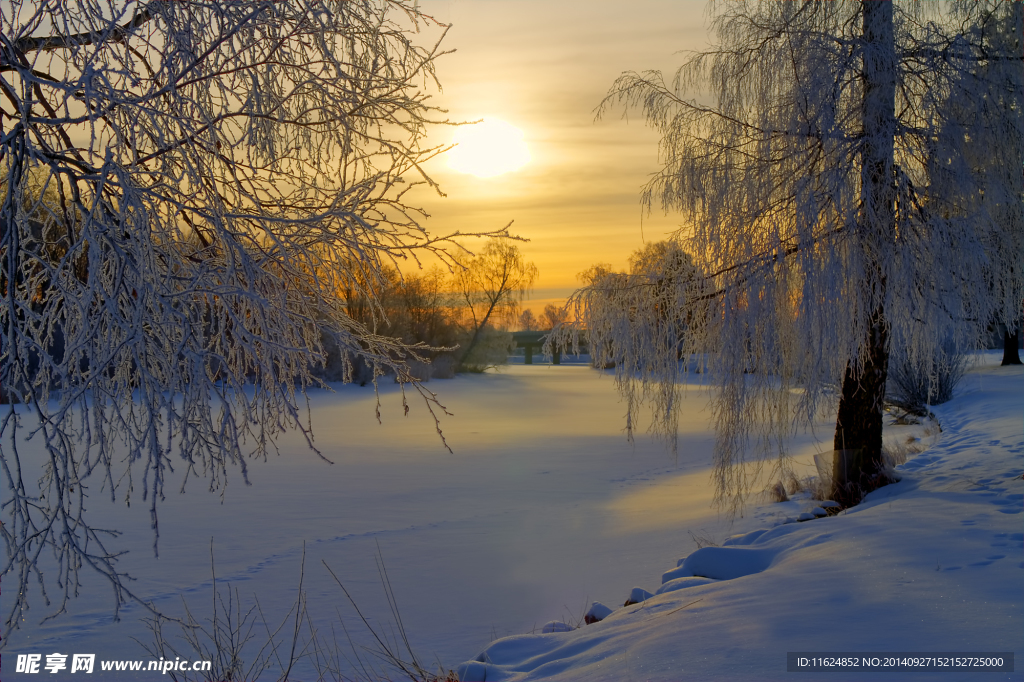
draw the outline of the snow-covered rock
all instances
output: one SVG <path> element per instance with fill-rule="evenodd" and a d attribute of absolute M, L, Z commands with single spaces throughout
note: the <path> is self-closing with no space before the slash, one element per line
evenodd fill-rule
<path fill-rule="evenodd" d="M 599 602 L 593 602 L 584 617 L 584 622 L 589 625 L 603 620 L 609 616 L 614 610 Z"/>
<path fill-rule="evenodd" d="M 568 632 L 573 630 L 574 628 L 568 624 L 562 621 L 551 621 L 542 626 L 542 633 Z"/>
<path fill-rule="evenodd" d="M 645 601 L 655 595 L 639 587 L 632 588 L 632 590 L 627 600 L 625 601 L 624 606 L 640 603 Z"/>
<path fill-rule="evenodd" d="M 828 516 L 828 512 L 823 508 L 819 506 L 817 506 L 812 509 L 810 513 L 817 517 L 823 517 Z"/>

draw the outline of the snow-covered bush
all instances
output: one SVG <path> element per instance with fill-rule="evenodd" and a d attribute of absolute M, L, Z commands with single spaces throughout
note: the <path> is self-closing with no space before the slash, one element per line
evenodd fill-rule
<path fill-rule="evenodd" d="M 913 358 L 905 351 L 897 349 L 890 353 L 890 358 L 886 398 L 887 402 L 910 414 L 918 416 L 928 416 L 928 406 L 941 404 L 951 399 L 954 390 L 962 378 L 968 366 L 968 359 L 964 354 L 939 347 L 931 357 L 921 358 Z"/>

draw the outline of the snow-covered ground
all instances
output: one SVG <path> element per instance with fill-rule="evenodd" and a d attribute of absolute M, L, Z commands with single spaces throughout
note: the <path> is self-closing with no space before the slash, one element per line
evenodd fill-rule
<path fill-rule="evenodd" d="M 483 659 L 462 668 L 468 676 L 504 679 L 776 679 L 786 677 L 787 651 L 1014 651 L 1024 665 L 1022 510 L 1024 459 L 1024 371 L 984 366 L 969 373 L 955 400 L 937 409 L 944 433 L 928 437 L 917 427 L 893 427 L 890 438 L 922 437 L 935 444 L 903 465 L 903 482 L 873 493 L 865 504 L 843 515 L 796 524 L 782 523 L 815 505 L 807 498 L 753 508 L 733 523 L 712 510 L 707 394 L 697 387 L 686 396 L 677 461 L 658 443 L 642 437 L 630 448 L 622 432 L 624 412 L 609 377 L 586 367 L 534 365 L 428 384 L 456 416 L 443 422 L 453 455 L 441 448 L 426 410 L 414 403 L 409 417 L 402 416 L 397 387 L 383 387 L 383 426 L 375 422 L 372 390 L 349 385 L 314 393 L 311 404 L 318 446 L 335 464 L 324 464 L 294 438 L 283 441 L 280 457 L 250 467 L 251 488 L 235 476 L 222 500 L 197 484 L 163 504 L 159 558 L 153 558 L 147 510 L 94 496 L 93 519 L 125 531 L 123 567 L 138 579 L 131 588 L 168 613 L 180 613 L 183 597 L 199 619 L 208 617 L 211 588 L 209 550 L 212 537 L 219 585 L 230 583 L 245 601 L 256 595 L 267 616 L 283 615 L 295 600 L 303 545 L 307 556 L 304 583 L 311 615 L 324 633 L 341 613 L 351 632 L 360 632 L 354 614 L 321 561 L 328 563 L 370 619 L 385 626 L 391 618 L 375 564 L 379 546 L 410 642 L 424 664 L 453 667 L 473 657 Z M 3 650 L 3 679 L 32 679 L 12 672 L 17 653 L 95 653 L 98 659 L 148 659 L 134 639 L 147 640 L 140 607 L 125 609 L 119 622 L 111 622 L 109 590 L 90 577 L 68 613 L 40 626 L 46 608 L 39 602 Z M 672 586 L 702 583 L 655 596 L 642 605 L 620 606 L 637 585 L 655 593 L 665 572 L 685 556 L 695 556 L 682 572 L 703 562 L 758 571 L 732 580 L 679 582 Z M 592 600 L 619 608 L 605 621 L 568 632 L 539 634 L 549 620 L 577 623 Z M 812 455 L 831 441 L 830 424 L 798 439 L 792 445 L 803 473 L 813 473 Z M 695 554 L 698 540 L 723 541 L 734 534 L 748 534 L 725 548 Z M 942 679 L 1013 679 L 1013 674 L 954 674 Z M 863 679 L 856 675 L 811 673 L 815 679 Z M 292 679 L 312 679 L 310 666 L 302 665 Z M 900 680 L 934 677 L 899 673 Z M 126 673 L 108 673 L 110 679 L 130 679 Z"/>
<path fill-rule="evenodd" d="M 942 429 L 928 449 L 899 467 L 902 481 L 874 492 L 860 505 L 842 514 L 799 523 L 779 523 L 774 512 L 787 507 L 792 515 L 811 504 L 805 499 L 761 507 L 719 547 L 705 547 L 665 567 L 663 592 L 641 603 L 616 609 L 606 620 L 568 632 L 522 635 L 498 640 L 458 669 L 463 680 L 777 680 L 799 678 L 842 680 L 1023 679 L 1024 654 L 1024 524 L 1024 370 L 989 366 L 976 369 L 965 378 L 956 399 L 935 409 Z M 961 669 L 945 672 L 787 672 L 787 652 L 805 652 L 806 657 L 852 653 L 899 652 L 1013 652 L 1016 672 L 983 672 Z M 889 428 L 889 439 L 911 438 L 906 428 Z"/>

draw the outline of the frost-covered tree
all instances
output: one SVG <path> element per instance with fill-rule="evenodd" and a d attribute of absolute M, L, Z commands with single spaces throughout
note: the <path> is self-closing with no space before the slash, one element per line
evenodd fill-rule
<path fill-rule="evenodd" d="M 822 406 L 836 409 L 836 499 L 854 505 L 864 492 L 885 482 L 881 456 L 882 414 L 890 344 L 896 338 L 913 357 L 933 357 L 941 343 L 963 348 L 978 341 L 991 319 L 1010 320 L 1004 301 L 1020 301 L 1024 290 L 1020 269 L 1006 263 L 1024 251 L 1024 235 L 1018 225 L 999 220 L 960 197 L 997 192 L 1019 207 L 1021 167 L 1006 168 L 1005 177 L 977 172 L 967 160 L 984 153 L 967 120 L 949 114 L 955 111 L 974 112 L 987 100 L 1004 131 L 1002 143 L 1018 152 L 1024 135 L 1019 119 L 993 97 L 996 79 L 978 78 L 965 88 L 964 74 L 998 62 L 1010 71 L 1023 69 L 1020 46 L 980 41 L 970 27 L 998 3 L 966 3 L 954 6 L 867 1 L 805 2 L 740 0 L 710 3 L 718 46 L 689 58 L 669 85 L 659 72 L 626 73 L 616 81 L 600 110 L 620 104 L 641 109 L 648 123 L 661 132 L 662 169 L 645 188 L 643 202 L 683 213 L 687 221 L 679 236 L 704 277 L 676 282 L 674 306 L 706 305 L 708 313 L 674 340 L 659 309 L 643 299 L 663 295 L 656 285 L 626 279 L 593 285 L 578 293 L 579 327 L 602 334 L 620 358 L 620 383 L 637 381 L 654 401 L 659 424 L 666 433 L 674 429 L 677 352 L 701 352 L 718 382 L 714 415 L 718 435 L 714 464 L 719 501 L 739 510 L 751 488 L 758 452 L 785 468 L 784 439 L 794 425 L 814 419 Z M 596 302 L 618 295 L 627 301 L 616 324 L 595 325 Z M 960 191 L 947 195 L 935 171 L 948 172 Z"/>
<path fill-rule="evenodd" d="M 3 174 L 0 220 L 0 391 L 25 405 L 4 408 L 2 435 L 5 632 L 18 625 L 36 583 L 56 614 L 78 590 L 80 570 L 92 568 L 109 579 L 117 605 L 132 596 L 117 569 L 111 533 L 92 526 L 84 509 L 102 498 L 148 503 L 156 542 L 159 503 L 171 470 L 223 490 L 233 469 L 245 481 L 248 458 L 265 456 L 282 429 L 309 431 L 298 408 L 325 336 L 379 371 L 389 367 L 404 383 L 415 347 L 378 335 L 348 315 L 337 291 L 361 287 L 372 305 L 383 266 L 430 251 L 453 266 L 457 245 L 427 233 L 407 191 L 418 184 L 436 188 L 421 164 L 442 150 L 425 144 L 425 132 L 445 113 L 430 103 L 439 44 L 419 45 L 415 33 L 434 22 L 410 0 L 101 0 L 7 0 L 0 5 L 0 168 Z M 24 452 L 28 434 L 44 453 L 43 460 Z"/>
<path fill-rule="evenodd" d="M 655 408 L 655 422 L 674 450 L 678 416 L 675 406 L 682 387 L 679 381 L 685 368 L 678 362 L 681 356 L 694 350 L 693 340 L 699 336 L 698 328 L 705 324 L 706 306 L 703 300 L 705 279 L 694 264 L 694 260 L 675 239 L 648 243 L 629 257 L 629 273 L 614 272 L 609 264 L 596 264 L 577 276 L 586 286 L 571 297 L 565 309 L 577 320 L 577 325 L 565 326 L 554 334 L 553 343 L 578 345 L 581 326 L 585 329 L 593 367 L 616 368 L 616 384 L 627 405 L 627 435 L 631 439 L 636 411 L 643 402 L 649 402 Z M 655 376 L 657 380 L 635 380 L 646 376 Z"/>
<path fill-rule="evenodd" d="M 1019 140 L 1024 124 L 1024 72 L 1019 59 L 1002 59 L 999 55 L 1024 55 L 1024 2 L 1004 2 L 960 5 L 957 12 L 971 18 L 965 29 L 965 41 L 977 54 L 977 58 L 963 64 L 959 77 L 952 84 L 951 106 L 943 112 L 952 136 L 967 135 L 973 142 L 970 152 L 958 161 L 982 179 L 979 184 L 967 186 L 976 194 L 967 193 L 957 183 L 958 170 L 940 152 L 935 175 L 947 196 L 960 196 L 960 201 L 972 204 L 970 209 L 1001 225 L 1008 232 L 1024 232 L 1024 146 Z M 1003 329 L 1004 364 L 1020 364 L 1018 347 L 1024 304 L 1017 292 L 1002 288 L 1002 281 L 988 282 L 1006 312 L 994 322 Z M 999 268 L 1020 269 L 1020 252 L 1001 250 L 998 244 L 991 251 L 991 258 L 1000 261 Z M 976 98 L 971 93 L 983 93 Z"/>

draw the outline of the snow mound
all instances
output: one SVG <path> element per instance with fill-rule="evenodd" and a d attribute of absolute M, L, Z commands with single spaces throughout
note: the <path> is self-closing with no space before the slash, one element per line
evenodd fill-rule
<path fill-rule="evenodd" d="M 676 581 L 689 578 L 708 578 L 714 580 L 726 580 L 761 572 L 770 565 L 776 554 L 775 550 L 742 548 L 739 546 L 752 544 L 761 539 L 765 539 L 769 529 L 760 529 L 726 540 L 722 547 L 704 547 L 677 561 L 677 567 L 662 574 L 662 588 Z M 703 583 L 680 583 L 678 587 L 670 589 L 659 589 L 657 594 Z"/>
<path fill-rule="evenodd" d="M 599 602 L 593 602 L 584 617 L 584 622 L 589 625 L 603 620 L 609 616 L 614 610 Z"/>
<path fill-rule="evenodd" d="M 487 678 L 487 664 L 477 661 L 471 661 L 461 664 L 458 668 L 457 672 L 459 680 L 463 682 L 484 682 Z"/>
<path fill-rule="evenodd" d="M 747 533 L 731 537 L 723 542 L 723 546 L 747 545 L 752 544 L 768 531 L 768 529 L 759 529 Z M 677 566 L 681 566 L 685 558 L 679 561 Z"/>
<path fill-rule="evenodd" d="M 626 606 L 633 604 L 644 602 L 654 596 L 653 594 L 639 587 L 633 588 L 624 604 Z"/>
<path fill-rule="evenodd" d="M 457 669 L 458 678 L 463 682 L 492 682 L 519 678 L 527 670 L 532 677 L 549 677 L 555 679 L 575 666 L 600 666 L 617 657 L 621 657 L 621 653 L 601 646 L 611 636 L 607 633 L 595 633 L 596 628 L 576 630 L 573 634 L 557 638 L 544 635 L 520 635 L 508 637 L 494 641 L 475 659 L 459 665 Z M 591 635 L 585 639 L 579 637 L 583 632 Z"/>
<path fill-rule="evenodd" d="M 721 580 L 729 580 L 762 572 L 770 566 L 778 550 L 772 549 L 752 549 L 736 547 L 704 547 L 694 552 L 687 557 L 680 569 L 688 571 L 690 576 L 697 576 Z"/>
<path fill-rule="evenodd" d="M 573 630 L 574 628 L 568 624 L 561 621 L 550 621 L 543 626 L 542 633 L 568 632 Z"/>
<path fill-rule="evenodd" d="M 661 580 L 663 585 L 678 579 L 689 577 L 693 577 L 693 573 L 683 566 L 685 559 L 685 558 L 679 560 L 679 563 L 675 569 L 672 569 L 663 573 Z"/>
<path fill-rule="evenodd" d="M 708 578 L 700 577 L 681 577 L 664 583 L 655 593 L 658 595 L 678 590 L 712 583 L 717 581 Z"/>

